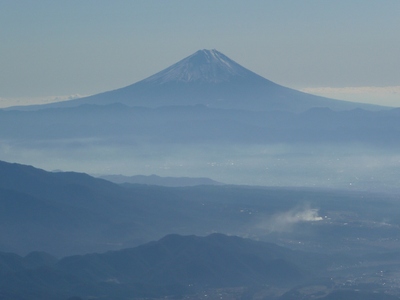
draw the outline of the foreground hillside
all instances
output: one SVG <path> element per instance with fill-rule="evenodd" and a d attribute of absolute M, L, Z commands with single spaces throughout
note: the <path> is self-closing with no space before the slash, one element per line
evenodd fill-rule
<path fill-rule="evenodd" d="M 369 274 L 370 270 L 364 268 L 364 276 L 370 284 L 354 283 L 348 279 L 354 272 L 352 264 L 361 257 L 325 255 L 291 250 L 273 244 L 219 234 L 214 234 L 204 237 L 192 236 L 181 236 L 175 234 L 137 247 L 103 253 L 71 256 L 60 259 L 56 259 L 48 254 L 35 252 L 23 257 L 14 254 L 0 253 L 0 299 L 58 300 L 97 299 L 117 300 L 140 299 L 222 299 L 261 299 L 284 300 L 307 299 L 354 299 L 389 300 L 400 299 L 395 295 L 396 289 L 392 284 L 390 289 L 384 288 L 379 281 Z M 346 272 L 338 273 L 331 268 L 339 264 L 347 266 Z"/>
<path fill-rule="evenodd" d="M 82 256 L 72 256 L 57 260 L 44 253 L 32 253 L 25 257 L 0 252 L 0 299 L 66 299 L 73 296 L 79 296 L 85 299 L 91 298 L 112 299 L 130 299 L 138 297 L 156 297 L 184 295 L 196 295 L 206 288 L 236 288 L 246 286 L 258 286 L 269 285 L 287 288 L 316 276 L 316 266 L 323 267 L 322 259 L 302 252 L 296 252 L 271 244 L 217 234 L 204 237 L 169 235 L 157 241 L 133 248 L 99 254 L 89 254 Z"/>

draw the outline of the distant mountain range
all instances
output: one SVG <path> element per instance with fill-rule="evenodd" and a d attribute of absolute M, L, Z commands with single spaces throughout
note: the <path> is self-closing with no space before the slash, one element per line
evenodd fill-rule
<path fill-rule="evenodd" d="M 200 50 L 195 53 L 174 64 L 166 69 L 143 80 L 126 87 L 82 98 L 44 105 L 22 107 L 18 109 L 34 109 L 70 107 L 86 104 L 103 105 L 119 103 L 129 106 L 137 106 L 154 108 L 166 106 L 173 106 L 204 105 L 211 108 L 234 109 L 240 109 L 256 111 L 272 111 L 276 110 L 298 112 L 302 112 L 314 107 L 327 107 L 334 110 L 348 110 L 356 108 L 362 108 L 375 110 L 384 108 L 378 106 L 335 100 L 304 93 L 279 85 L 268 80 L 241 66 L 217 50 Z"/>
<path fill-rule="evenodd" d="M 229 143 L 240 144 L 274 144 L 278 143 L 297 144 L 321 144 L 326 143 L 335 144 L 358 143 L 386 148 L 400 143 L 398 137 L 400 130 L 400 109 L 373 111 L 358 109 L 347 111 L 336 111 L 326 108 L 314 108 L 302 113 L 265 111 L 259 112 L 210 108 L 202 105 L 192 106 L 173 106 L 158 108 L 129 107 L 121 104 L 104 105 L 86 105 L 68 108 L 51 108 L 33 111 L 0 110 L 0 138 L 15 145 L 15 141 L 21 141 L 22 146 L 30 141 L 34 144 L 61 141 L 71 141 L 72 145 L 86 141 L 90 144 L 92 140 L 105 145 L 148 145 L 153 148 L 165 144 L 188 145 L 200 143 L 207 143 L 216 145 Z"/>

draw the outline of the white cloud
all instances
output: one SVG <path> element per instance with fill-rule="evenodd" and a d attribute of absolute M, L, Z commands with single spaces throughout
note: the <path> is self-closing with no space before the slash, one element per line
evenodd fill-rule
<path fill-rule="evenodd" d="M 3 108 L 15 106 L 23 106 L 30 105 L 45 104 L 59 102 L 63 101 L 76 99 L 81 98 L 86 96 L 75 94 L 73 95 L 56 96 L 34 97 L 30 97 L 8 98 L 1 98 L 0 96 L 0 108 Z"/>
<path fill-rule="evenodd" d="M 368 103 L 387 106 L 400 107 L 400 86 L 389 86 L 383 87 L 367 86 L 362 87 L 323 87 L 303 88 L 299 90 L 308 93 L 326 97 L 331 98 L 344 100 L 348 101 Z"/>

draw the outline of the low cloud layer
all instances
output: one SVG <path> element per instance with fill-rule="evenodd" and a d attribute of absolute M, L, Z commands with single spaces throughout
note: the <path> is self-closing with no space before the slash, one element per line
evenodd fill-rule
<path fill-rule="evenodd" d="M 30 97 L 8 98 L 1 98 L 0 96 L 0 108 L 3 108 L 15 106 L 21 106 L 32 105 L 45 104 L 59 102 L 63 101 L 76 99 L 84 97 L 83 95 L 75 94 L 73 95 L 56 96 L 34 97 Z"/>
<path fill-rule="evenodd" d="M 326 97 L 350 101 L 359 102 L 382 105 L 387 106 L 400 107 L 400 86 L 374 87 L 376 86 L 365 86 L 363 87 L 327 87 L 305 88 L 301 89 L 301 91 L 308 93 Z"/>

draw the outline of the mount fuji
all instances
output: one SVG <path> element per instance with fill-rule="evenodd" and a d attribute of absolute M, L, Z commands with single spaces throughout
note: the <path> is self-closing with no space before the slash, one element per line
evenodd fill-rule
<path fill-rule="evenodd" d="M 145 79 L 131 85 L 118 89 L 83 98 L 39 106 L 39 108 L 50 107 L 71 107 L 85 104 L 106 105 L 114 103 L 120 103 L 130 106 L 139 106 L 153 108 L 168 106 L 204 105 L 210 108 L 235 109 L 240 109 L 256 111 L 262 111 L 279 110 L 295 112 L 302 112 L 314 107 L 327 107 L 334 110 L 347 110 L 357 108 L 376 109 L 376 106 L 362 104 L 330 99 L 305 93 L 279 85 L 262 77 L 238 64 L 217 50 L 200 50 L 165 69 Z"/>

